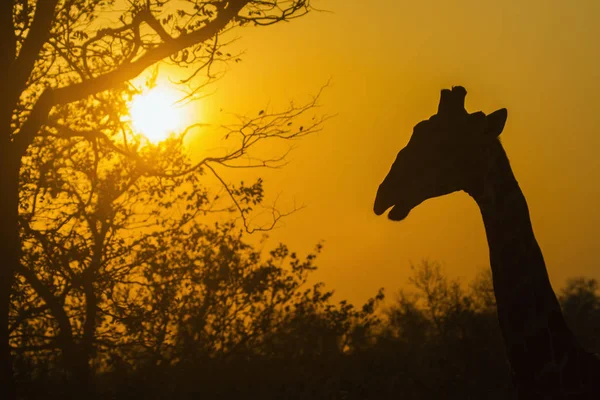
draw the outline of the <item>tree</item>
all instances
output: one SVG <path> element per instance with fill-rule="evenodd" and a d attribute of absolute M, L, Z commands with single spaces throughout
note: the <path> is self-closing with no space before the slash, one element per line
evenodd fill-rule
<path fill-rule="evenodd" d="M 19 277 L 15 289 L 17 295 L 12 304 L 10 331 L 13 341 L 20 350 L 53 352 L 55 347 L 60 349 L 62 363 L 70 373 L 72 381 L 83 387 L 88 386 L 91 374 L 89 362 L 95 352 L 97 328 L 105 316 L 99 315 L 106 294 L 135 271 L 132 254 L 147 236 L 183 226 L 208 208 L 207 188 L 199 187 L 198 172 L 167 179 L 141 174 L 134 161 L 96 140 L 86 141 L 48 136 L 40 139 L 39 151 L 24 159 L 21 177 L 21 208 L 20 217 L 23 251 L 18 271 Z M 181 143 L 180 139 L 162 145 L 164 154 L 157 156 L 149 147 L 138 153 L 141 158 L 151 155 L 157 164 L 166 163 L 172 168 L 186 166 L 185 157 L 177 150 Z M 164 213 L 172 212 L 176 194 L 185 195 L 187 210 L 175 218 L 165 219 Z M 185 182 L 189 186 L 189 194 L 181 187 Z"/>
<path fill-rule="evenodd" d="M 172 137 L 156 146 L 148 145 L 136 148 L 135 157 L 115 150 L 114 142 L 106 143 L 96 138 L 81 140 L 50 133 L 39 134 L 37 150 L 24 159 L 21 175 L 20 202 L 23 252 L 18 270 L 19 277 L 10 322 L 11 341 L 20 352 L 46 352 L 45 357 L 60 349 L 56 359 L 67 370 L 72 394 L 79 397 L 90 388 L 92 374 L 90 363 L 100 347 L 111 350 L 116 346 L 115 329 L 127 330 L 123 328 L 140 316 L 139 311 L 157 302 L 149 295 L 142 299 L 140 287 L 136 288 L 136 301 L 115 302 L 117 292 L 131 292 L 131 285 L 151 285 L 149 279 L 155 276 L 143 268 L 157 263 L 155 253 L 163 253 L 167 242 L 178 247 L 175 254 L 197 246 L 193 241 L 202 242 L 203 235 L 187 235 L 185 245 L 182 238 L 174 239 L 178 232 L 199 228 L 199 220 L 208 214 L 238 215 L 246 231 L 271 228 L 282 215 L 277 213 L 266 227 L 249 225 L 249 215 L 263 200 L 262 180 L 258 179 L 255 183 L 234 185 L 222 181 L 222 188 L 230 195 L 220 198 L 218 189 L 206 184 L 206 172 L 216 174 L 215 165 L 235 162 L 263 139 L 289 140 L 311 132 L 320 122 L 307 123 L 302 131 L 287 131 L 290 122 L 312 107 L 312 103 L 280 113 L 261 112 L 259 117 L 242 120 L 243 131 L 234 127 L 225 128 L 228 141 L 243 137 L 229 153 L 194 165 L 183 150 L 183 135 Z M 159 291 L 152 292 L 162 302 L 159 310 L 175 310 L 178 306 L 164 303 L 183 301 L 179 280 L 185 279 L 172 272 L 184 269 L 170 268 L 165 279 L 173 283 L 170 298 Z M 150 239 L 164 235 L 168 240 L 157 248 Z M 125 128 L 124 137 L 132 136 L 130 146 L 137 145 L 134 135 Z M 206 273 L 206 265 L 199 262 L 197 276 Z M 140 163 L 153 166 L 151 171 L 139 167 Z M 130 335 L 146 333 L 137 327 Z M 169 261 L 178 260 L 182 256 L 169 256 Z M 213 241 L 205 244 L 209 247 L 219 245 Z M 126 346 L 140 347 L 129 340 Z M 232 292 L 222 292 L 224 300 Z"/>
<path fill-rule="evenodd" d="M 5 394 L 13 397 L 12 370 L 8 340 L 8 319 L 11 288 L 21 255 L 19 239 L 19 192 L 20 174 L 25 157 L 34 155 L 43 143 L 43 134 L 87 140 L 96 139 L 113 144 L 113 149 L 137 160 L 141 173 L 148 173 L 151 167 L 138 158 L 128 142 L 113 140 L 122 124 L 118 111 L 124 95 L 131 92 L 128 82 L 153 65 L 165 59 L 172 64 L 190 67 L 193 72 L 182 82 L 190 86 L 190 94 L 215 77 L 211 69 L 218 62 L 236 58 L 223 51 L 222 36 L 225 31 L 246 25 L 268 25 L 305 15 L 311 8 L 309 0 L 254 1 L 250 0 L 208 1 L 191 0 L 180 2 L 157 0 L 120 2 L 113 0 L 46 0 L 42 1 L 12 0 L 0 4 L 0 27 L 3 39 L 0 45 L 3 95 L 0 102 L 0 219 L 4 222 L 0 231 L 0 358 L 0 387 L 7 388 Z"/>
<path fill-rule="evenodd" d="M 233 223 L 208 227 L 197 217 L 208 212 L 219 211 L 217 195 L 204 185 L 201 170 L 168 178 L 137 173 L 135 161 L 95 141 L 78 141 L 47 136 L 41 152 L 27 161 L 29 168 L 23 168 L 21 198 L 22 239 L 24 250 L 11 313 L 12 342 L 23 359 L 36 358 L 36 364 L 61 364 L 68 372 L 73 397 L 92 396 L 90 360 L 106 372 L 116 363 L 133 369 L 191 365 L 214 364 L 214 359 L 256 355 L 274 358 L 292 351 L 288 357 L 335 355 L 357 348 L 376 319 L 372 316 L 375 300 L 367 303 L 360 312 L 344 301 L 337 307 L 328 303 L 332 293 L 323 291 L 320 285 L 303 290 L 308 273 L 314 269 L 314 254 L 303 260 L 283 246 L 274 249 L 266 259 L 244 240 Z M 170 170 L 189 168 L 189 162 L 178 149 L 182 138 L 174 138 L 160 145 L 162 155 L 147 147 L 139 157 L 152 157 L 155 162 Z M 261 203 L 262 189 L 228 185 L 238 205 L 246 212 L 249 206 Z M 240 215 L 234 206 L 232 215 Z"/>
<path fill-rule="evenodd" d="M 573 330 L 582 344 L 584 346 L 597 354 L 600 352 L 600 342 L 598 339 L 600 336 L 600 292 L 597 280 L 583 277 L 568 279 L 566 285 L 561 291 L 559 299 L 566 321 Z"/>
<path fill-rule="evenodd" d="M 381 335 L 380 344 L 392 349 L 387 351 L 403 354 L 403 367 L 409 369 L 417 382 L 429 382 L 435 379 L 436 383 L 432 388 L 425 385 L 415 389 L 427 393 L 425 397 L 438 398 L 441 392 L 452 398 L 493 398 L 506 398 L 510 382 L 502 340 L 498 330 L 495 308 L 489 297 L 492 282 L 490 274 L 482 273 L 471 283 L 469 292 L 462 288 L 459 281 L 448 278 L 443 272 L 439 263 L 426 261 L 411 266 L 413 273 L 409 280 L 415 291 L 401 291 L 395 304 L 387 309 L 387 323 Z M 498 393 L 490 393 L 490 387 L 495 387 Z"/>

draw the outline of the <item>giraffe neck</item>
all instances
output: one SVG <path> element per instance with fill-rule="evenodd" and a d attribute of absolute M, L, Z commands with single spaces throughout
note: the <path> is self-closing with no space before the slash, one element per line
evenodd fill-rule
<path fill-rule="evenodd" d="M 515 178 L 505 153 L 498 142 L 501 151 L 491 164 L 484 182 L 469 192 L 479 206 L 484 222 L 488 243 L 499 322 L 517 388 L 524 398 L 536 393 L 554 394 L 566 391 L 563 379 L 578 378 L 574 376 L 563 376 L 563 374 L 580 373 L 580 360 L 589 360 L 590 355 L 584 352 L 565 323 L 558 301 L 550 283 L 542 253 L 534 235 L 526 200 Z M 569 390 L 581 388 L 579 384 L 568 383 Z M 564 372 L 567 363 L 571 372 Z"/>

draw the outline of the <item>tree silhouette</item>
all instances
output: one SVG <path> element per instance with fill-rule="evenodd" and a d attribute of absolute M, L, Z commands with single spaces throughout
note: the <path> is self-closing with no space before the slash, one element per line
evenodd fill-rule
<path fill-rule="evenodd" d="M 584 346 L 597 354 L 600 354 L 600 292 L 597 280 L 581 277 L 568 280 L 559 297 L 566 321 Z"/>
<path fill-rule="evenodd" d="M 93 396 L 91 360 L 98 372 L 106 373 L 119 368 L 136 369 L 145 368 L 150 376 L 170 367 L 185 369 L 243 357 L 257 357 L 313 360 L 338 356 L 364 346 L 369 331 L 378 321 L 373 315 L 375 303 L 382 293 L 358 310 L 346 302 L 334 305 L 329 302 L 332 292 L 324 292 L 320 284 L 305 288 L 308 275 L 314 268 L 315 253 L 302 260 L 282 245 L 271 251 L 268 257 L 244 242 L 242 232 L 233 222 L 210 227 L 200 222 L 196 215 L 210 209 L 215 197 L 199 182 L 201 175 L 187 174 L 168 184 L 163 177 L 137 176 L 129 158 L 114 159 L 97 174 L 93 162 L 86 163 L 92 151 L 75 153 L 84 161 L 66 164 L 93 167 L 70 190 L 61 190 L 43 200 L 46 187 L 37 182 L 31 185 L 30 213 L 22 213 L 25 250 L 14 299 L 11 324 L 14 346 L 22 359 L 36 358 L 30 369 L 59 362 L 67 370 L 72 397 Z M 51 169 L 64 175 L 49 180 L 71 183 L 81 170 L 61 166 Z M 260 202 L 261 190 L 238 200 L 240 204 Z M 173 202 L 174 193 L 185 189 L 185 195 Z M 40 218 L 45 231 L 38 231 L 33 227 Z M 171 215 L 176 208 L 184 210 L 183 214 Z M 130 206 L 144 204 L 142 212 Z M 56 208 L 65 209 L 64 214 L 56 215 Z M 97 160 L 107 160 L 100 151 Z"/>
<path fill-rule="evenodd" d="M 470 290 L 465 290 L 458 280 L 449 279 L 443 272 L 441 265 L 436 262 L 424 260 L 419 264 L 411 265 L 412 273 L 409 279 L 412 290 L 402 290 L 395 301 L 386 311 L 387 318 L 379 339 L 379 345 L 389 353 L 396 352 L 402 360 L 397 367 L 408 375 L 412 381 L 406 393 L 415 393 L 415 398 L 506 398 L 511 392 L 509 371 L 501 337 L 498 330 L 495 305 L 489 303 L 489 288 L 492 278 L 486 273 L 481 273 L 470 283 Z"/>
<path fill-rule="evenodd" d="M 212 266 L 185 259 L 174 269 L 172 264 L 200 245 L 219 246 L 215 241 L 206 243 L 202 234 L 190 234 L 207 214 L 227 214 L 240 217 L 246 230 L 269 229 L 282 214 L 275 215 L 266 227 L 249 226 L 248 217 L 253 209 L 262 205 L 263 192 L 261 179 L 251 185 L 223 183 L 221 190 L 205 183 L 207 173 L 215 173 L 213 165 L 233 163 L 258 141 L 242 142 L 227 154 L 199 164 L 192 163 L 183 150 L 183 136 L 174 137 L 156 146 L 144 146 L 136 149 L 134 157 L 114 149 L 114 142 L 108 143 L 97 138 L 83 140 L 62 137 L 58 134 L 40 135 L 37 152 L 26 159 L 22 167 L 20 221 L 22 229 L 23 254 L 17 271 L 20 278 L 11 316 L 10 333 L 18 351 L 36 352 L 60 350 L 60 362 L 68 372 L 73 396 L 81 396 L 83 390 L 89 391 L 92 374 L 89 365 L 101 348 L 112 350 L 123 339 L 129 347 L 149 347 L 144 341 L 133 342 L 130 337 L 142 334 L 165 341 L 164 333 L 144 330 L 132 323 L 142 317 L 146 325 L 151 319 L 146 309 L 150 307 L 160 314 L 155 318 L 166 318 L 171 314 L 192 313 L 190 309 L 178 309 L 179 302 L 204 308 L 183 295 L 185 276 L 176 273 L 187 268 L 200 268 L 198 272 L 191 271 L 197 284 Z M 264 112 L 245 129 L 244 138 L 255 137 L 285 140 L 300 136 L 292 130 L 288 135 L 283 128 L 314 104 L 273 114 Z M 169 257 L 169 269 L 161 269 L 171 289 L 145 292 L 144 288 L 157 284 L 158 258 L 170 246 L 176 248 Z M 234 297 L 230 281 L 219 294 L 223 304 Z M 225 133 L 231 138 L 240 133 L 230 126 Z M 153 166 L 151 171 L 139 167 L 140 163 Z M 318 125 L 308 125 L 303 135 Z M 158 325 L 147 325 L 153 328 L 166 325 L 155 321 Z M 230 196 L 220 197 L 223 188 Z M 46 324 L 40 324 L 40 318 L 46 318 Z M 278 136 L 268 133 L 267 127 Z M 134 291 L 134 300 L 128 295 Z"/>
<path fill-rule="evenodd" d="M 3 261 L 0 267 L 0 385 L 8 398 L 14 396 L 8 334 L 9 296 L 21 255 L 19 240 L 19 188 L 21 168 L 44 151 L 45 139 L 51 136 L 73 140 L 73 149 L 81 141 L 109 143 L 113 150 L 136 160 L 138 170 L 145 174 L 157 172 L 136 153 L 135 143 L 124 139 L 116 140 L 123 127 L 119 113 L 126 95 L 132 93 L 128 81 L 162 60 L 178 66 L 185 66 L 192 73 L 181 82 L 188 85 L 190 96 L 218 76 L 214 68 L 220 62 L 237 59 L 225 51 L 222 36 L 225 31 L 246 25 L 268 25 L 302 16 L 310 10 L 309 0 L 253 1 L 249 0 L 221 1 L 132 1 L 126 2 L 81 0 L 5 1 L 0 6 L 0 27 L 3 39 L 0 45 L 3 95 L 0 105 L 0 219 L 4 222 L 0 232 L 0 255 Z M 41 176 L 52 179 L 51 174 L 44 170 Z M 241 141 L 247 145 L 250 139 L 242 135 Z M 204 168 L 210 167 L 204 160 Z M 64 188 L 58 186 L 50 191 Z M 201 168 L 199 164 L 190 168 Z"/>

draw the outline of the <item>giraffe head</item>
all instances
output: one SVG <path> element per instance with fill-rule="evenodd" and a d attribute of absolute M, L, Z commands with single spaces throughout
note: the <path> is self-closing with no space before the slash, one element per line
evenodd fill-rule
<path fill-rule="evenodd" d="M 374 206 L 375 214 L 380 215 L 393 206 L 388 215 L 389 219 L 398 221 L 404 219 L 414 207 L 426 200 L 461 190 L 472 193 L 485 178 L 493 153 L 502 149 L 497 136 L 503 131 L 507 116 L 507 109 L 500 109 L 489 115 L 479 112 L 468 114 L 464 107 L 466 91 L 463 87 L 459 86 L 442 90 L 437 114 L 416 125 L 409 143 L 400 151 L 388 174 L 379 187 Z"/>

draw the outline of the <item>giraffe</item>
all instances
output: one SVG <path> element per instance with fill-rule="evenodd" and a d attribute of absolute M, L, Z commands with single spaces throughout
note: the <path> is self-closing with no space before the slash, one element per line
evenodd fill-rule
<path fill-rule="evenodd" d="M 400 221 L 407 217 L 410 211 L 425 200 L 462 190 L 474 199 L 480 209 L 488 242 L 498 320 L 519 399 L 600 399 L 600 362 L 596 356 L 584 350 L 566 324 L 555 294 L 551 286 L 542 253 L 534 235 L 527 204 L 498 136 L 503 131 L 507 116 L 507 109 L 501 109 L 487 115 L 482 112 L 468 113 L 464 107 L 466 91 L 462 86 L 442 90 L 437 114 L 415 126 L 409 142 L 399 153 L 389 172 L 378 189 L 374 205 L 374 214 L 381 215 L 391 207 L 388 218 L 394 221 Z"/>

